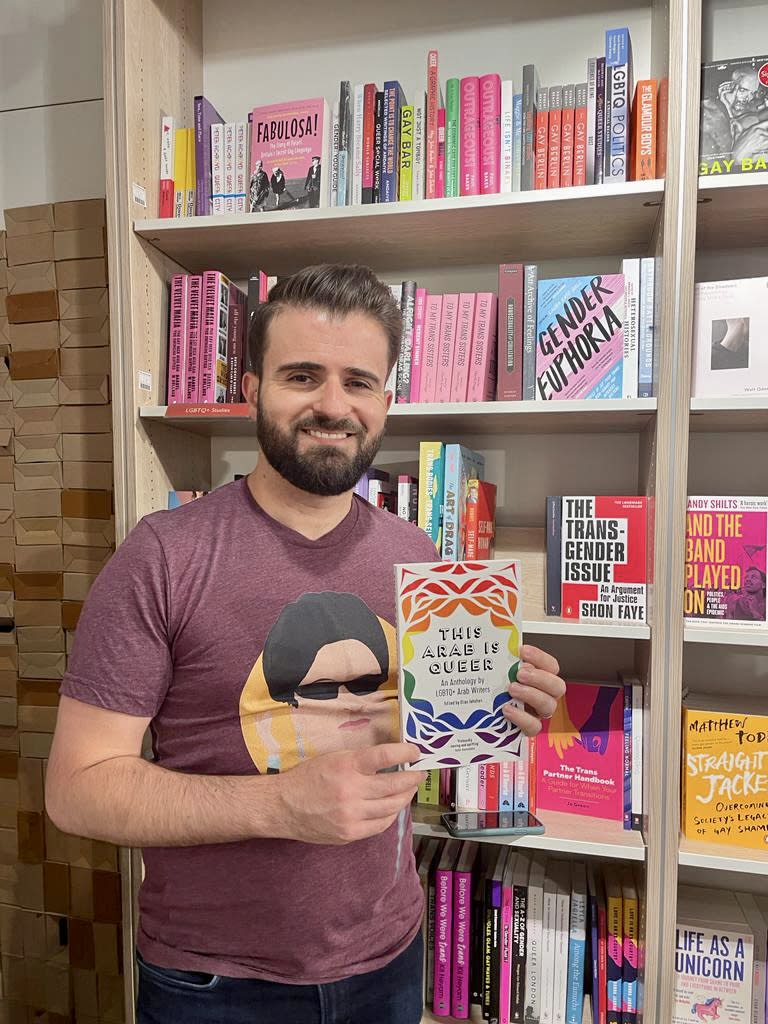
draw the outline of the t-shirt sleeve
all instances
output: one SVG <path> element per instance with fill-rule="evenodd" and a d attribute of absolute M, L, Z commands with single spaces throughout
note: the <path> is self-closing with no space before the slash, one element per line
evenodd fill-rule
<path fill-rule="evenodd" d="M 82 609 L 68 666 L 59 691 L 65 696 L 110 710 L 141 717 L 154 717 L 164 700 L 172 675 L 172 659 L 169 625 L 170 596 L 167 566 L 162 546 L 153 528 L 143 519 L 119 547 L 93 584 Z"/>

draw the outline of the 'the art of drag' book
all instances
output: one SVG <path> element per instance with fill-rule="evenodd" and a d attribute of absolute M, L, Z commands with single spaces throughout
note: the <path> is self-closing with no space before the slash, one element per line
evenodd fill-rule
<path fill-rule="evenodd" d="M 489 561 L 422 563 L 396 566 L 401 733 L 402 740 L 418 746 L 423 755 L 411 768 L 427 769 L 514 760 L 521 756 L 522 733 L 501 712 L 510 698 L 507 685 L 516 680 L 522 627 L 521 570 L 519 561 L 495 560 Z"/>

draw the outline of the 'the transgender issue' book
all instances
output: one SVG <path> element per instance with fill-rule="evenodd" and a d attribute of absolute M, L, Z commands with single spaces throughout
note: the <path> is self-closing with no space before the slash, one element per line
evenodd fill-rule
<path fill-rule="evenodd" d="M 409 767 L 421 770 L 519 759 L 523 734 L 502 714 L 503 705 L 511 700 L 507 686 L 516 680 L 522 629 L 521 568 L 519 561 L 506 560 L 396 564 L 401 739 L 420 748 L 423 757 Z"/>

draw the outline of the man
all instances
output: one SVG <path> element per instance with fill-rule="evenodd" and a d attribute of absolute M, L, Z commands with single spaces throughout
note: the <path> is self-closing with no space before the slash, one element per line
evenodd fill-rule
<path fill-rule="evenodd" d="M 421 894 L 410 846 L 409 804 L 424 773 L 388 771 L 417 758 L 415 747 L 390 740 L 397 736 L 394 562 L 435 560 L 434 544 L 416 527 L 353 496 L 353 487 L 379 449 L 392 396 L 384 386 L 398 353 L 401 315 L 388 290 L 366 267 L 310 267 L 278 283 L 255 315 L 249 338 L 254 371 L 244 376 L 244 394 L 256 423 L 261 456 L 253 473 L 176 510 L 155 513 L 140 521 L 95 583 L 81 617 L 61 700 L 47 780 L 48 813 L 63 830 L 144 848 L 146 875 L 139 900 L 139 1024 L 342 1024 L 419 1024 L 422 1007 Z M 510 719 L 533 735 L 565 690 L 554 658 L 529 647 L 513 693 L 530 709 L 505 708 Z M 139 756 L 145 727 L 151 726 L 155 763 Z"/>
<path fill-rule="evenodd" d="M 320 200 L 321 170 L 319 156 L 313 156 L 312 161 L 305 179 L 304 189 L 309 198 L 309 208 L 318 208 Z"/>
<path fill-rule="evenodd" d="M 250 182 L 249 191 L 250 212 L 264 212 L 266 203 L 269 197 L 270 185 L 269 178 L 264 169 L 262 161 L 256 161 Z"/>

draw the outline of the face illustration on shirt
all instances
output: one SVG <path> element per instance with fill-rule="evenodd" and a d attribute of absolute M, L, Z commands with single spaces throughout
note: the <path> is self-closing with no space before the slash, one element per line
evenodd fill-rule
<path fill-rule="evenodd" d="M 252 759 L 260 772 L 286 770 L 303 760 L 333 751 L 355 749 L 390 741 L 397 738 L 397 714 L 394 629 L 375 615 L 363 601 L 350 593 L 307 593 L 284 608 L 266 638 L 263 652 L 252 669 L 241 696 L 240 711 L 243 736 Z"/>

